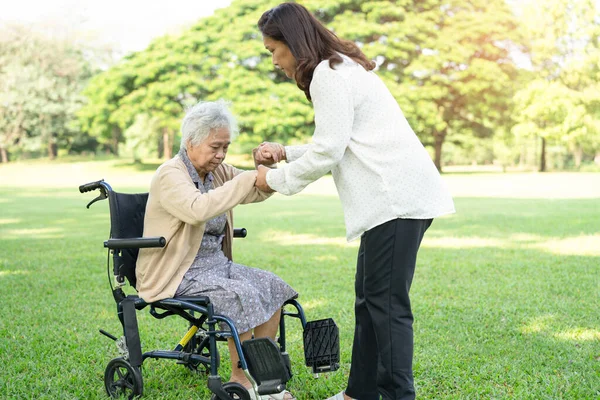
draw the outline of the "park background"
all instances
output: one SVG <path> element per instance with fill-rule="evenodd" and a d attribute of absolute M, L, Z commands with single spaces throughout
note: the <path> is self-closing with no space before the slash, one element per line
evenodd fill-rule
<path fill-rule="evenodd" d="M 415 375 L 421 399 L 592 399 L 600 397 L 600 204 L 600 6 L 593 0 L 508 1 L 499 0 L 349 1 L 301 1 L 340 36 L 356 41 L 378 65 L 377 73 L 383 78 L 436 163 L 456 200 L 457 214 L 435 220 L 423 243 L 412 292 L 415 315 Z M 314 124 L 311 108 L 301 92 L 274 69 L 255 25 L 261 13 L 277 2 L 250 0 L 228 2 L 221 8 L 130 52 L 101 43 L 72 23 L 2 23 L 0 37 L 0 300 L 5 307 L 0 323 L 0 398 L 105 398 L 102 380 L 105 364 L 118 354 L 114 344 L 96 332 L 99 327 L 118 335 L 119 325 L 108 285 L 102 243 L 110 232 L 106 202 L 84 209 L 93 196 L 80 195 L 75 188 L 82 183 L 104 178 L 119 192 L 144 192 L 156 167 L 178 150 L 180 121 L 186 107 L 200 100 L 229 99 L 242 127 L 227 160 L 237 166 L 250 168 L 249 150 L 264 139 L 291 144 L 309 141 Z M 276 195 L 267 202 L 238 208 L 235 225 L 247 227 L 250 237 L 235 242 L 236 261 L 274 271 L 295 287 L 310 319 L 333 317 L 341 328 L 342 369 L 315 379 L 302 364 L 301 331 L 292 327 L 289 346 L 295 375 L 289 386 L 300 399 L 313 400 L 327 397 L 342 389 L 349 369 L 352 328 L 352 283 L 357 243 L 345 244 L 342 211 L 330 177 L 326 176 L 295 197 Z M 148 361 L 144 366 L 145 398 L 209 398 L 206 381 L 169 361 Z M 142 313 L 140 321 L 144 349 L 169 347 L 186 331 L 183 321 L 157 321 Z"/>

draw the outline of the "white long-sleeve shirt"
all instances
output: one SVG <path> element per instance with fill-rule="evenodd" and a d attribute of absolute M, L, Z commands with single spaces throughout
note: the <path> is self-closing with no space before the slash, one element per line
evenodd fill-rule
<path fill-rule="evenodd" d="M 419 219 L 428 219 L 455 212 L 452 198 L 429 155 L 411 128 L 396 101 L 379 77 L 373 71 L 368 71 L 346 56 L 342 56 L 345 62 L 330 68 L 328 60 L 324 60 L 315 68 L 310 88 L 315 116 L 315 130 L 310 144 L 301 146 L 285 146 L 287 163 L 269 171 L 266 178 L 269 186 L 280 193 L 290 195 L 300 192 L 310 183 L 331 171 L 343 206 L 347 240 L 353 240 L 369 229 L 396 218 Z"/>

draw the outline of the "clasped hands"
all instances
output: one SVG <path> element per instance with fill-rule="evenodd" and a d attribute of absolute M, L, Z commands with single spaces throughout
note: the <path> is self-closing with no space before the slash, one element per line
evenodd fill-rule
<path fill-rule="evenodd" d="M 257 177 L 255 185 L 261 191 L 270 193 L 275 191 L 269 187 L 266 181 L 266 175 L 270 168 L 266 167 L 265 165 L 269 166 L 286 159 L 286 155 L 284 146 L 280 144 L 271 142 L 263 142 L 257 147 L 253 149 L 253 155 L 255 164 L 257 171 Z"/>

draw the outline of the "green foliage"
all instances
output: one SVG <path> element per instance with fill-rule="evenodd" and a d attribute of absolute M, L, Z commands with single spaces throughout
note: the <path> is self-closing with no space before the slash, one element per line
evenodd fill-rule
<path fill-rule="evenodd" d="M 85 100 L 80 93 L 93 71 L 82 50 L 79 46 L 66 40 L 49 39 L 34 31 L 19 26 L 9 27 L 0 30 L 0 150 L 4 152 L 46 151 L 51 158 L 55 157 L 59 146 L 68 149 L 75 143 L 83 140 L 77 129 L 75 114 Z"/>
<path fill-rule="evenodd" d="M 536 76 L 515 95 L 515 125 L 512 130 L 516 135 L 540 137 L 552 143 L 562 145 L 576 154 L 577 164 L 581 163 L 581 151 L 595 152 L 600 146 L 600 4 L 593 0 L 554 0 L 542 2 L 529 1 L 523 15 L 523 26 L 531 42 L 531 63 Z"/>
<path fill-rule="evenodd" d="M 157 117 L 151 117 L 145 114 L 137 114 L 135 121 L 124 133 L 124 137 L 126 142 L 127 151 L 132 154 L 135 161 L 141 162 L 143 158 L 151 158 L 158 153 L 158 147 L 160 139 L 160 131 Z"/>
<path fill-rule="evenodd" d="M 472 2 L 458 1 L 446 7 L 438 1 L 409 2 L 313 1 L 302 2 L 340 36 L 360 43 L 367 55 L 379 61 L 379 72 L 388 84 L 418 133 L 427 144 L 435 144 L 438 154 L 447 135 L 457 134 L 489 137 L 503 120 L 511 94 L 510 83 L 516 71 L 508 52 L 509 46 L 518 46 L 514 18 L 502 0 Z M 132 55 L 120 64 L 95 79 L 87 93 L 90 97 L 89 108 L 82 113 L 89 127 L 103 127 L 99 130 L 109 134 L 114 126 L 123 131 L 142 113 L 158 118 L 160 126 L 176 132 L 183 109 L 197 100 L 231 99 L 241 123 L 240 145 L 244 150 L 266 139 L 288 142 L 304 140 L 312 134 L 313 114 L 310 106 L 296 86 L 273 71 L 269 55 L 264 49 L 256 24 L 262 13 L 277 2 L 256 1 L 233 1 L 230 7 L 220 10 L 177 37 L 167 36 L 154 41 L 146 50 Z M 97 88 L 109 88 L 112 96 Z M 110 115 L 95 110 L 111 110 Z"/>
<path fill-rule="evenodd" d="M 503 0 L 483 1 L 455 1 L 448 3 L 433 1 L 368 2 L 364 1 L 340 2 L 314 0 L 306 3 L 318 10 L 317 14 L 331 26 L 339 36 L 361 43 L 365 54 L 377 61 L 379 73 L 384 79 L 416 132 L 424 143 L 434 147 L 436 164 L 440 169 L 442 146 L 446 138 L 456 143 L 474 137 L 487 137 L 506 126 L 508 107 L 513 91 L 512 81 L 516 75 L 516 68 L 510 56 L 510 49 L 522 47 L 515 17 Z"/>
<path fill-rule="evenodd" d="M 597 0 L 558 0 L 517 2 L 505 0 L 420 0 L 416 1 L 306 0 L 301 2 L 340 37 L 355 41 L 378 65 L 377 72 L 387 84 L 420 139 L 429 148 L 436 165 L 471 161 L 508 165 L 516 159 L 523 163 L 525 153 L 547 154 L 537 149 L 516 150 L 512 142 L 529 143 L 531 138 L 549 145 L 565 147 L 559 153 L 574 159 L 576 167 L 600 157 L 600 12 Z M 91 73 L 90 56 L 83 58 L 81 48 L 50 39 L 6 36 L 0 43 L 0 154 L 5 161 L 8 154 L 55 152 L 57 147 L 69 152 L 102 147 L 118 155 L 120 144 L 128 156 L 141 140 L 146 143 L 143 157 L 169 157 L 178 144 L 179 127 L 185 108 L 199 101 L 223 98 L 232 101 L 234 113 L 238 116 L 242 132 L 232 149 L 243 154 L 265 139 L 291 144 L 308 141 L 314 129 L 313 109 L 297 86 L 274 68 L 256 25 L 261 14 L 280 2 L 272 0 L 237 0 L 177 35 L 169 35 L 155 39 L 145 50 L 131 54 L 90 81 L 81 96 L 81 88 Z M 153 121 L 145 139 L 140 118 Z"/>
<path fill-rule="evenodd" d="M 256 24 L 261 14 L 273 2 L 259 1 L 237 1 L 227 8 L 219 10 L 212 16 L 202 20 L 178 37 L 167 36 L 154 40 L 146 50 L 130 55 L 121 63 L 95 78 L 86 92 L 90 99 L 80 116 L 92 133 L 108 139 L 114 130 L 124 131 L 133 124 L 138 115 L 149 115 L 156 120 L 159 128 L 167 130 L 172 140 L 179 127 L 184 108 L 200 101 L 208 101 L 223 98 L 233 101 L 233 110 L 239 117 L 241 131 L 240 146 L 253 146 L 263 140 L 276 139 L 285 141 L 295 138 L 302 138 L 311 133 L 309 127 L 312 120 L 310 107 L 300 91 L 293 84 L 275 76 L 268 54 L 264 49 Z M 117 140 L 125 139 L 121 135 Z"/>

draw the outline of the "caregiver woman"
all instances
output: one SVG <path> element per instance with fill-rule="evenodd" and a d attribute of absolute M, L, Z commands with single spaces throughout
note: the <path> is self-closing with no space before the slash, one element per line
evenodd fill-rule
<path fill-rule="evenodd" d="M 256 164 L 271 164 L 285 159 L 287 163 L 274 170 L 260 165 L 256 184 L 259 189 L 293 195 L 328 172 L 332 174 L 343 206 L 348 242 L 360 237 L 355 286 L 355 327 L 351 366 L 347 388 L 330 399 L 388 400 L 415 399 L 415 393 L 412 368 L 413 350 L 413 317 L 409 296 L 418 250 L 423 236 L 435 217 L 455 212 L 453 201 L 429 155 L 412 130 L 393 96 L 373 70 L 375 66 L 354 43 L 339 38 L 325 27 L 303 6 L 293 3 L 284 3 L 263 13 L 258 23 L 266 49 L 272 53 L 272 63 L 294 81 L 313 104 L 315 116 L 315 130 L 310 144 L 299 146 L 285 146 L 275 143 L 264 143 L 254 151 Z"/>

